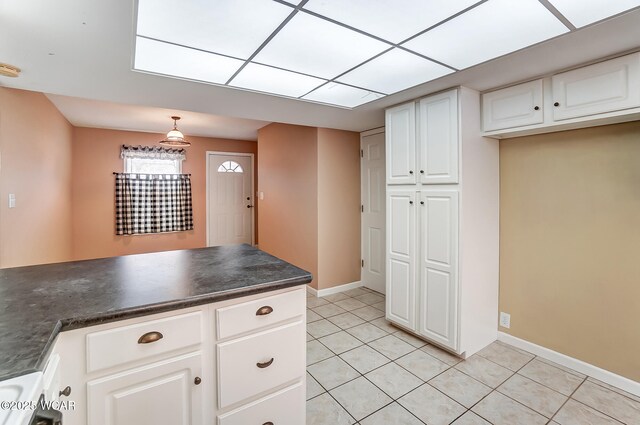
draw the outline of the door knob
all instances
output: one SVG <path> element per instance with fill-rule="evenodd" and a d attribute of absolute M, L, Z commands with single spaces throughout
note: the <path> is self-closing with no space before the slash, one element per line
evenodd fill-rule
<path fill-rule="evenodd" d="M 251 208 L 254 206 L 252 205 L 247 205 L 247 208 Z"/>

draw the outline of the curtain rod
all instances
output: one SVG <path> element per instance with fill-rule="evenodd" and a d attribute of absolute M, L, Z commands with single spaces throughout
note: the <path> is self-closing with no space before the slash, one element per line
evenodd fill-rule
<path fill-rule="evenodd" d="M 116 172 L 111 173 L 114 175 L 123 174 L 132 174 L 141 175 L 139 174 L 146 175 L 186 175 L 191 176 L 191 173 L 187 173 L 171 174 L 154 174 L 138 173 L 134 173 Z"/>

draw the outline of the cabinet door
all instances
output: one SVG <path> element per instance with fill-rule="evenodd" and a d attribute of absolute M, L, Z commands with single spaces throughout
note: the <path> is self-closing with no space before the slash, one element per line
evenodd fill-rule
<path fill-rule="evenodd" d="M 640 106 L 640 53 L 633 54 L 559 74 L 552 77 L 553 107 L 553 120 L 561 120 L 621 110 Z"/>
<path fill-rule="evenodd" d="M 491 92 L 482 95 L 482 105 L 483 131 L 489 131 L 524 126 L 543 123 L 543 84 L 542 79 Z"/>
<path fill-rule="evenodd" d="M 92 381 L 87 384 L 88 412 L 88 425 L 121 425 L 144 424 L 179 425 L 202 425 L 202 410 L 201 385 L 194 385 L 195 376 L 201 376 L 202 363 L 201 352 L 196 352 Z"/>
<path fill-rule="evenodd" d="M 440 344 L 457 351 L 458 347 L 458 303 L 459 295 L 457 273 L 458 241 L 458 193 L 453 191 L 423 191 L 420 195 L 421 232 L 420 273 L 418 327 L 418 333 Z"/>
<path fill-rule="evenodd" d="M 458 119 L 458 103 L 457 90 L 452 90 L 447 92 L 428 97 L 419 102 L 419 151 L 420 163 L 419 170 L 421 183 L 428 184 L 458 183 L 458 160 L 459 142 Z"/>
<path fill-rule="evenodd" d="M 386 316 L 388 320 L 411 329 L 415 329 L 415 272 L 416 268 L 415 255 L 416 215 L 416 193 L 411 191 L 389 191 L 387 199 L 387 272 L 386 295 Z"/>
<path fill-rule="evenodd" d="M 415 175 L 416 161 L 415 152 L 416 148 L 415 113 L 415 103 L 412 102 L 386 110 L 386 144 L 387 184 L 413 184 L 416 182 Z"/>

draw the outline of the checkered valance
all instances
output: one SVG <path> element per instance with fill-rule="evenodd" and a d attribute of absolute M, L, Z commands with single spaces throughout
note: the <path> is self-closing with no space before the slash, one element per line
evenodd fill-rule
<path fill-rule="evenodd" d="M 115 173 L 116 235 L 142 234 L 193 230 L 192 200 L 190 174 L 145 174 Z"/>

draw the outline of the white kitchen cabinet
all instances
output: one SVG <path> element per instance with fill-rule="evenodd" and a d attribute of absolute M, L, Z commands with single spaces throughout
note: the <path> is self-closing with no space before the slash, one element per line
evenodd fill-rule
<path fill-rule="evenodd" d="M 416 249 L 415 245 L 416 233 L 416 192 L 409 190 L 390 190 L 387 194 L 387 270 L 386 309 L 388 318 L 393 322 L 409 328 L 415 328 L 415 287 Z"/>
<path fill-rule="evenodd" d="M 292 386 L 249 404 L 243 406 L 235 410 L 218 417 L 218 425 L 244 425 L 251 424 L 262 425 L 266 424 L 289 425 L 300 425 L 305 423 L 306 418 L 305 397 L 306 391 L 302 383 L 298 383 Z"/>
<path fill-rule="evenodd" d="M 500 139 L 613 124 L 640 120 L 640 51 L 628 55 L 563 72 L 528 83 L 520 84 L 504 89 L 486 92 L 482 96 L 483 136 Z M 541 102 L 538 95 L 540 83 L 542 88 Z M 534 108 L 540 106 L 539 111 Z"/>
<path fill-rule="evenodd" d="M 419 138 L 420 180 L 403 184 L 387 185 L 387 247 L 386 318 L 393 323 L 433 343 L 462 355 L 471 355 L 497 339 L 499 241 L 499 150 L 497 141 L 481 137 L 480 96 L 476 91 L 462 87 L 419 99 L 416 112 Z M 387 137 L 386 151 L 394 149 L 393 143 L 407 144 L 394 137 Z M 411 134 L 408 129 L 395 134 Z M 405 120 L 405 125 L 410 125 L 411 120 Z"/>
<path fill-rule="evenodd" d="M 458 183 L 458 162 L 459 140 L 458 130 L 459 126 L 458 119 L 458 90 L 451 90 L 446 92 L 427 97 L 421 100 L 418 105 L 419 110 L 418 114 L 419 154 L 419 169 L 420 181 L 424 184 Z"/>
<path fill-rule="evenodd" d="M 625 56 L 558 74 L 552 76 L 553 110 L 553 120 L 563 120 L 631 108 L 640 107 L 640 53 Z"/>
<path fill-rule="evenodd" d="M 517 127 L 542 123 L 544 119 L 543 112 L 543 80 L 537 80 L 498 90 L 483 94 L 482 99 L 483 131 L 489 131 Z"/>
<path fill-rule="evenodd" d="M 88 425 L 126 425 L 147 423 L 152 424 L 179 425 L 199 425 L 203 423 L 202 412 L 202 388 L 193 381 L 200 378 L 202 367 L 202 357 L 200 352 L 196 352 L 92 381 L 87 383 L 88 417 Z"/>
<path fill-rule="evenodd" d="M 458 347 L 457 331 L 458 327 L 458 279 L 457 272 L 459 216 L 458 211 L 458 191 L 421 191 L 420 196 L 420 237 L 422 245 L 420 252 L 420 281 L 418 292 L 419 308 L 421 312 L 417 325 L 418 333 L 455 351 Z"/>
<path fill-rule="evenodd" d="M 416 182 L 415 169 L 416 171 L 416 149 L 415 102 L 405 104 L 386 110 L 386 133 L 387 145 L 386 158 L 387 184 L 391 185 L 396 184 L 411 184 Z"/>

